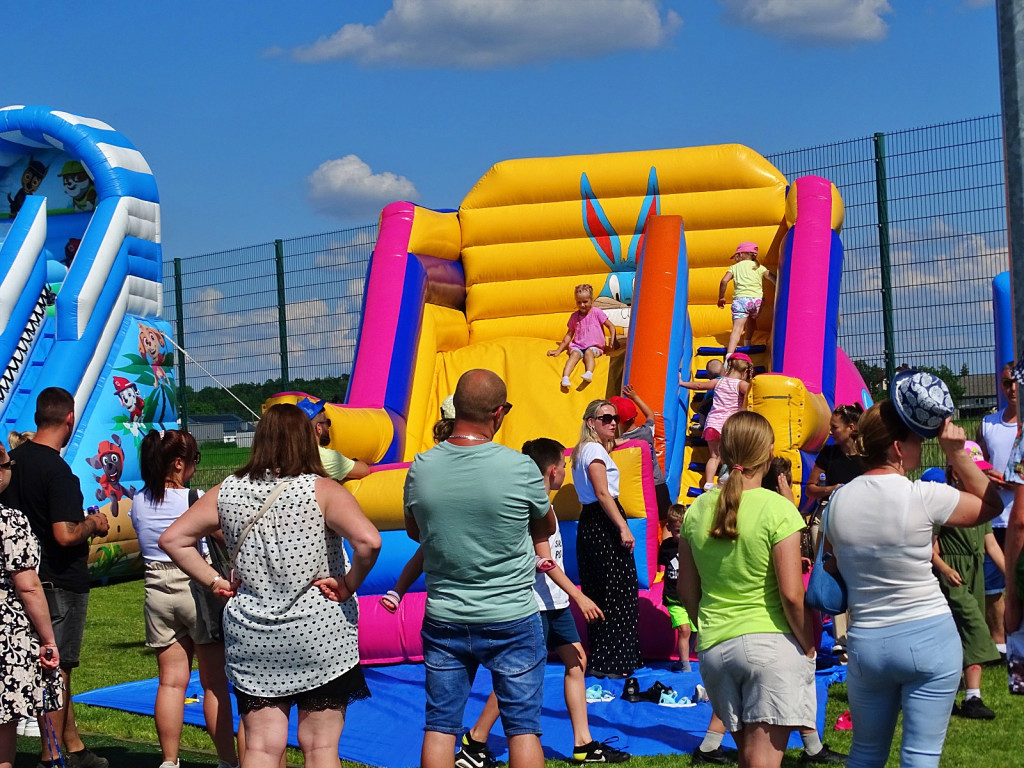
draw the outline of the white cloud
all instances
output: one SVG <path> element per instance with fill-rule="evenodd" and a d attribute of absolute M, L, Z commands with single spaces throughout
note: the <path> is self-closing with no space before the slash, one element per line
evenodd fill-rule
<path fill-rule="evenodd" d="M 347 24 L 329 36 L 291 50 L 291 57 L 299 61 L 355 60 L 361 64 L 422 67 L 449 67 L 473 69 L 513 66 L 558 58 L 595 58 L 615 51 L 656 48 L 665 44 L 683 23 L 676 11 L 661 12 L 660 0 L 433 0 L 394 0 L 392 7 L 375 25 Z M 270 49 L 266 54 L 275 56 L 280 49 Z"/>
<path fill-rule="evenodd" d="M 373 173 L 372 168 L 356 155 L 351 154 L 342 158 L 325 161 L 307 178 L 309 200 L 318 212 L 343 220 L 363 220 L 378 215 L 382 206 L 395 200 L 415 200 L 419 195 L 413 182 L 406 178 L 390 172 Z"/>
<path fill-rule="evenodd" d="M 727 12 L 727 16 L 736 23 L 756 29 L 767 34 L 821 44 L 837 43 L 878 42 L 886 36 L 888 27 L 882 16 L 893 12 L 888 0 L 719 0 Z"/>

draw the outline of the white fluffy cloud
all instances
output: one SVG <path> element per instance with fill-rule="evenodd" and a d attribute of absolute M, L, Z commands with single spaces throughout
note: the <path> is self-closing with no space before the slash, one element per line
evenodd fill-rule
<path fill-rule="evenodd" d="M 720 0 L 732 21 L 774 36 L 785 37 L 819 44 L 842 43 L 875 42 L 884 38 L 889 28 L 882 16 L 893 12 L 888 0 Z"/>
<path fill-rule="evenodd" d="M 676 11 L 662 12 L 660 0 L 458 0 L 393 0 L 393 6 L 376 25 L 346 24 L 340 30 L 313 43 L 293 48 L 289 54 L 298 61 L 352 60 L 371 65 L 428 67 L 435 66 L 473 69 L 512 66 L 557 58 L 594 58 L 614 51 L 655 48 L 664 44 L 683 23 Z"/>
<path fill-rule="evenodd" d="M 390 172 L 374 173 L 368 164 L 353 153 L 342 158 L 325 161 L 307 178 L 309 200 L 318 212 L 346 221 L 365 220 L 376 216 L 382 206 L 395 200 L 416 200 L 419 195 L 413 182 L 406 178 Z"/>

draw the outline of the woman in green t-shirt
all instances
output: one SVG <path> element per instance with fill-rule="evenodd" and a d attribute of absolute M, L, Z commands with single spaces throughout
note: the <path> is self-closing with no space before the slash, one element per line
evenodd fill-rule
<path fill-rule="evenodd" d="M 760 485 L 773 456 L 774 433 L 767 419 L 756 413 L 744 410 L 730 417 L 722 428 L 721 449 L 723 460 L 732 470 L 722 489 L 703 494 L 694 502 L 685 518 L 679 549 L 679 594 L 688 612 L 698 615 L 700 669 L 715 712 L 735 738 L 740 750 L 740 765 L 780 766 L 791 729 L 815 726 L 815 649 L 804 611 L 804 592 L 800 560 L 800 532 L 804 524 L 793 503 Z"/>

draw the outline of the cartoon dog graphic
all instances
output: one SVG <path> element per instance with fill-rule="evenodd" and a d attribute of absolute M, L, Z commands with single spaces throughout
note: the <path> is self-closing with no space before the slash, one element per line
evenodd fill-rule
<path fill-rule="evenodd" d="M 165 358 L 164 348 L 166 341 L 165 335 L 160 331 L 152 327 L 139 324 L 139 354 L 150 363 L 154 375 L 155 385 L 159 386 L 161 379 L 166 379 L 167 375 L 162 366 Z"/>
<path fill-rule="evenodd" d="M 97 194 L 94 184 L 82 164 L 77 161 L 67 161 L 58 175 L 62 178 L 64 191 L 71 199 L 73 209 L 77 212 L 88 212 L 94 210 L 97 198 Z"/>
<path fill-rule="evenodd" d="M 143 422 L 143 413 L 145 402 L 136 384 L 122 377 L 114 376 L 113 381 L 116 394 L 122 405 L 128 413 L 128 425 L 133 434 L 138 434 L 138 428 Z"/>
<path fill-rule="evenodd" d="M 119 499 L 126 497 L 130 499 L 134 497 L 136 490 L 134 486 L 125 487 L 119 482 L 124 470 L 124 454 L 120 445 L 120 438 L 112 434 L 110 441 L 104 441 L 99 444 L 96 456 L 86 457 L 86 461 L 93 469 L 103 472 L 100 476 L 93 476 L 100 486 L 95 492 L 97 500 L 102 501 L 110 498 L 112 513 L 115 517 Z"/>
<path fill-rule="evenodd" d="M 41 162 L 31 157 L 21 177 L 21 186 L 13 198 L 8 193 L 7 198 L 12 215 L 17 215 L 24 203 L 26 196 L 35 194 L 48 172 L 49 168 Z"/>

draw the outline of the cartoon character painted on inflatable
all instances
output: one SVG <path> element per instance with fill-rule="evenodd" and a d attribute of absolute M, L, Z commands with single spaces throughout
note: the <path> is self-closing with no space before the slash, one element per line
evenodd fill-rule
<path fill-rule="evenodd" d="M 128 426 L 133 435 L 138 435 L 139 426 L 143 423 L 143 413 L 145 402 L 136 384 L 116 375 L 113 379 L 115 391 L 122 405 L 128 413 Z"/>
<path fill-rule="evenodd" d="M 12 215 L 17 215 L 24 203 L 26 196 L 35 194 L 48 172 L 48 166 L 31 157 L 21 177 L 21 186 L 13 198 L 8 193 L 7 198 Z"/>
<path fill-rule="evenodd" d="M 165 379 L 167 375 L 163 368 L 163 364 L 165 357 L 164 347 L 166 343 L 165 335 L 154 327 L 139 324 L 139 354 L 150 363 L 153 372 L 156 386 L 160 385 L 161 379 Z"/>
<path fill-rule="evenodd" d="M 95 491 L 97 500 L 102 501 L 109 498 L 111 502 L 111 514 L 116 516 L 118 512 L 118 502 L 122 497 L 133 498 L 136 490 L 134 486 L 125 487 L 119 482 L 124 470 L 124 454 L 120 445 L 120 438 L 112 434 L 110 441 L 104 441 L 99 444 L 96 456 L 86 457 L 86 461 L 93 469 L 103 472 L 100 476 L 93 476 L 101 487 Z"/>
<path fill-rule="evenodd" d="M 88 212 L 94 210 L 97 196 L 95 187 L 83 165 L 77 161 L 68 161 L 63 166 L 61 171 L 58 175 L 62 178 L 65 193 L 71 198 L 73 209 L 77 212 Z"/>
<path fill-rule="evenodd" d="M 620 239 L 607 216 L 586 174 L 581 174 L 582 221 L 586 232 L 602 260 L 611 271 L 594 304 L 603 309 L 617 326 L 628 327 L 637 267 L 637 258 L 643 246 L 644 232 L 649 218 L 660 213 L 659 187 L 656 168 L 651 166 L 646 194 L 640 209 L 635 227 L 625 254 L 623 254 Z"/>

